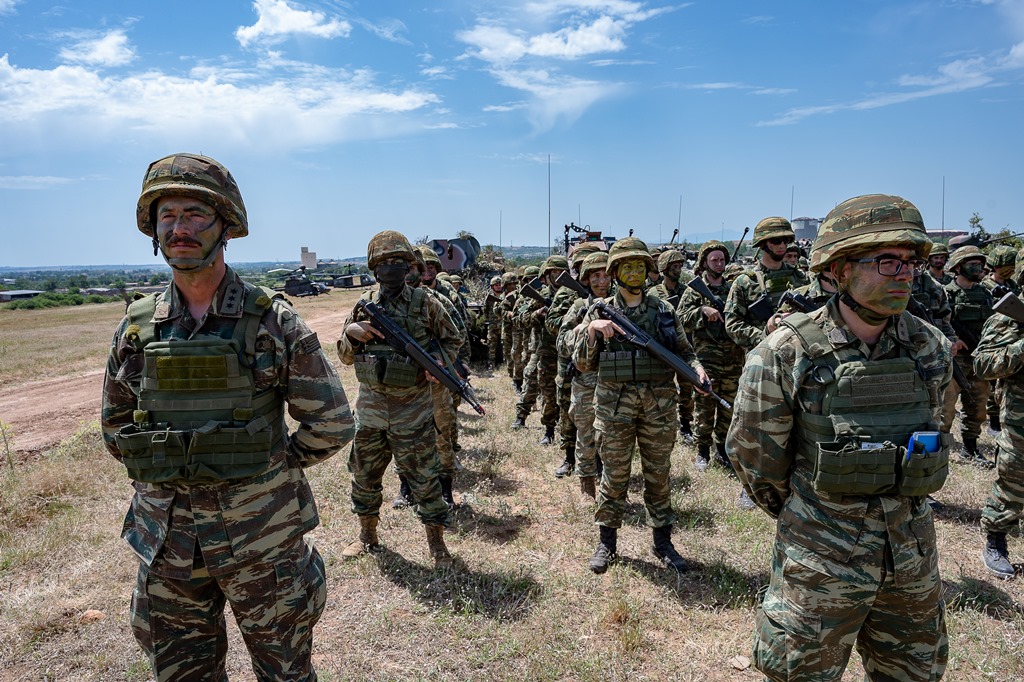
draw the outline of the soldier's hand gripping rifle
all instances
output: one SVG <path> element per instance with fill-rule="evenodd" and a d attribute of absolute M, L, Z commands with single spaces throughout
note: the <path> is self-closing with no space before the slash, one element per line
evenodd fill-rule
<path fill-rule="evenodd" d="M 731 411 L 732 406 L 712 390 L 710 380 L 702 382 L 694 369 L 646 332 L 638 327 L 616 308 L 606 304 L 602 299 L 595 299 L 591 305 L 591 309 L 596 311 L 601 318 L 612 321 L 621 331 L 625 340 L 636 347 L 644 350 L 654 357 L 669 365 L 673 370 L 700 390 L 716 400 L 723 408 Z"/>
<path fill-rule="evenodd" d="M 930 324 L 937 327 L 933 318 L 930 312 L 926 306 L 911 295 L 908 301 L 907 310 L 909 313 Z M 959 386 L 969 391 L 974 384 L 966 375 L 955 358 L 951 358 L 952 374 L 954 379 Z M 962 396 L 968 396 L 965 392 Z"/>
<path fill-rule="evenodd" d="M 822 307 L 823 304 L 818 304 L 812 299 L 805 295 L 792 290 L 788 290 L 783 293 L 779 303 L 779 309 L 781 309 L 787 304 L 792 308 L 803 313 L 808 314 Z"/>
<path fill-rule="evenodd" d="M 712 292 L 702 277 L 696 276 L 686 285 L 695 291 L 708 301 L 720 314 L 724 315 L 725 307 L 725 302 Z"/>
<path fill-rule="evenodd" d="M 444 367 L 404 330 L 391 320 L 380 306 L 370 301 L 360 300 L 356 303 L 357 309 L 361 309 L 369 316 L 372 326 L 383 335 L 385 343 L 406 354 L 445 387 L 457 393 L 480 415 L 486 415 L 485 410 L 478 400 L 473 388 L 469 383 L 455 376 Z"/>

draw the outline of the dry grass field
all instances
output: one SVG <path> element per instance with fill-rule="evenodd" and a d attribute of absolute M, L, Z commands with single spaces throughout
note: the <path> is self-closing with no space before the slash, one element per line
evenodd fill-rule
<path fill-rule="evenodd" d="M 722 470 L 694 473 L 692 447 L 675 446 L 672 497 L 680 519 L 674 542 L 696 569 L 679 577 L 660 566 L 650 553 L 638 475 L 634 477 L 626 524 L 620 535 L 620 562 L 601 577 L 585 567 L 597 537 L 590 500 L 579 493 L 577 479 L 556 480 L 551 473 L 560 461 L 557 450 L 537 444 L 543 432 L 534 414 L 526 431 L 509 432 L 515 406 L 511 382 L 501 371 L 473 379 L 488 416 L 460 412 L 463 472 L 456 481 L 457 512 L 448 540 L 459 570 L 449 574 L 433 572 L 420 525 L 410 510 L 383 509 L 380 532 L 384 553 L 343 563 L 339 552 L 354 536 L 358 525 L 349 510 L 346 452 L 309 471 L 323 521 L 314 536 L 328 567 L 329 600 L 317 632 L 314 656 L 321 680 L 759 680 L 760 676 L 748 666 L 754 607 L 766 583 L 774 525 L 763 513 L 739 511 L 733 504 L 739 488 Z M 0 680 L 147 680 L 152 677 L 128 627 L 128 610 L 136 563 L 118 536 L 131 491 L 122 467 L 105 453 L 97 427 L 99 375 L 122 306 L 113 304 L 51 311 L 0 311 L 0 419 L 6 439 L 0 448 Z M 936 518 L 950 637 L 949 680 L 1024 680 L 1024 590 L 1021 579 L 1003 583 L 987 577 L 980 562 L 979 511 L 995 474 L 955 464 L 945 489 L 936 496 L 946 505 Z M 330 350 L 357 292 L 339 292 L 294 302 Z M 16 400 L 19 395 L 40 395 L 51 415 L 64 413 L 62 385 L 85 384 L 92 399 L 86 416 L 69 425 L 54 418 L 30 418 Z M 253 680 L 242 641 L 232 626 L 228 669 L 233 680 Z M 350 369 L 338 366 L 351 401 L 357 385 Z M 1024 558 L 1024 547 L 1017 535 L 1010 539 L 1011 558 Z M 862 673 L 855 653 L 845 679 L 860 679 Z M 39 443 L 40 430 L 49 434 L 48 446 L 22 447 L 23 442 Z M 397 479 L 385 479 L 387 501 L 397 492 Z M 56 387 L 39 394 L 28 392 L 41 384 Z"/>

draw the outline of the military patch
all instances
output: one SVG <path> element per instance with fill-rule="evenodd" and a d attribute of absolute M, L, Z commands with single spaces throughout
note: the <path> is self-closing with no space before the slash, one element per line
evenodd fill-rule
<path fill-rule="evenodd" d="M 272 350 L 274 345 L 273 341 L 268 335 L 262 335 L 257 338 L 255 342 L 255 351 L 257 352 L 264 353 Z"/>
<path fill-rule="evenodd" d="M 311 332 L 299 339 L 298 344 L 302 352 L 306 354 L 311 354 L 320 350 L 321 346 L 318 338 L 315 332 Z"/>
<path fill-rule="evenodd" d="M 141 327 L 136 324 L 130 324 L 125 331 L 125 337 L 127 341 L 133 344 L 139 340 L 139 336 L 141 332 Z"/>
<path fill-rule="evenodd" d="M 221 307 L 221 314 L 230 315 L 236 315 L 240 313 L 242 305 L 244 301 L 244 288 L 239 282 L 232 282 L 226 287 L 223 301 Z"/>

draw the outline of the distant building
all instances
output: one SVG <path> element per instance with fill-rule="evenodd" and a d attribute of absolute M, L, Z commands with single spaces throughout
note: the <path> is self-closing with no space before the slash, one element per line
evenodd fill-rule
<path fill-rule="evenodd" d="M 35 290 L 11 290 L 7 291 L 0 291 L 0 302 L 10 302 L 16 300 L 20 300 L 33 298 L 43 293 L 43 291 Z"/>
<path fill-rule="evenodd" d="M 791 223 L 797 240 L 806 239 L 812 240 L 817 236 L 818 229 L 823 221 L 821 218 L 800 217 L 792 220 Z"/>
<path fill-rule="evenodd" d="M 309 251 L 308 247 L 303 246 L 301 249 L 300 260 L 301 258 L 301 265 L 306 267 L 309 270 L 317 270 L 317 259 L 316 252 Z"/>

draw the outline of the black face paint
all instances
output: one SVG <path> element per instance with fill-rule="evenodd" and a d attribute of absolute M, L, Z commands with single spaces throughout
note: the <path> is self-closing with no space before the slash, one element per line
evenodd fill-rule
<path fill-rule="evenodd" d="M 984 276 L 984 264 L 976 261 L 964 263 L 960 267 L 960 274 L 970 281 L 975 282 L 980 282 Z"/>
<path fill-rule="evenodd" d="M 384 291 L 390 294 L 397 293 L 405 284 L 407 275 L 410 269 L 408 263 L 404 262 L 400 264 L 378 264 L 374 270 L 374 275 Z"/>

